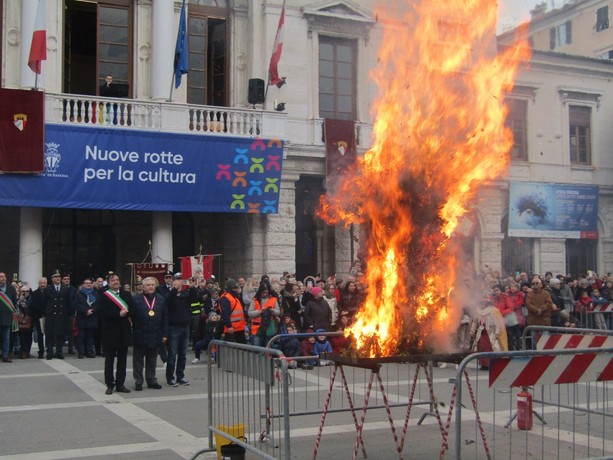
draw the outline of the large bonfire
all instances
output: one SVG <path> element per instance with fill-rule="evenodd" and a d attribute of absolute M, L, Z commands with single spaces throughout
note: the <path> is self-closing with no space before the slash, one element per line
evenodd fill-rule
<path fill-rule="evenodd" d="M 379 92 L 375 102 L 374 144 L 358 163 L 355 171 L 322 200 L 321 216 L 329 223 L 359 223 L 367 237 L 365 247 L 367 296 L 348 334 L 353 336 L 358 353 L 366 357 L 387 356 L 415 350 L 449 351 L 449 335 L 459 326 L 461 306 L 454 304 L 451 294 L 460 262 L 450 241 L 459 222 L 468 211 L 481 187 L 504 175 L 508 166 L 508 153 L 513 143 L 512 133 L 505 126 L 505 96 L 512 88 L 518 66 L 529 58 L 529 47 L 522 41 L 499 54 L 495 48 L 496 0 L 404 0 L 408 13 L 402 18 L 390 18 L 385 7 L 377 12 L 379 21 L 386 24 L 377 66 L 371 73 Z"/>

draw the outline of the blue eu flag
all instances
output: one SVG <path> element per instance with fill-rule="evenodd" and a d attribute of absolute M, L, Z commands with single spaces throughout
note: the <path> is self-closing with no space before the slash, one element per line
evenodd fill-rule
<path fill-rule="evenodd" d="M 176 88 L 180 87 L 182 75 L 188 73 L 188 55 L 187 40 L 185 0 L 183 0 L 180 16 L 179 26 L 176 44 L 174 63 L 175 87 Z"/>

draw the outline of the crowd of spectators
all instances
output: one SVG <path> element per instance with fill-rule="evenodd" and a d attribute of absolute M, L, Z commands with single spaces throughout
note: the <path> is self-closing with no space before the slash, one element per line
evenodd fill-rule
<path fill-rule="evenodd" d="M 139 351 L 140 383 L 142 388 L 142 361 L 153 353 L 166 363 L 166 382 L 172 386 L 185 381 L 184 372 L 188 345 L 194 351 L 193 364 L 199 363 L 213 339 L 222 339 L 266 347 L 272 336 L 283 334 L 274 346 L 280 348 L 286 357 L 315 356 L 323 352 L 340 352 L 347 346 L 347 339 L 342 335 L 327 337 L 322 333 L 342 331 L 352 323 L 366 295 L 359 276 L 339 277 L 310 276 L 301 281 L 288 272 L 277 278 L 266 275 L 261 277 L 229 279 L 221 286 L 216 279 L 183 279 L 180 273 L 167 272 L 164 281 L 148 294 L 143 289 L 143 280 L 137 278 L 136 285 L 124 284 L 120 291 L 130 309 L 134 303 L 143 311 L 140 321 L 130 313 L 135 340 L 142 336 L 136 326 L 153 322 L 155 299 L 161 315 L 155 321 L 157 347 L 147 346 Z M 613 297 L 613 277 L 587 273 L 585 277 L 555 276 L 550 272 L 541 275 L 518 272 L 513 276 L 503 276 L 491 269 L 475 279 L 465 280 L 474 297 L 463 300 L 465 307 L 458 329 L 458 349 L 467 351 L 521 350 L 520 338 L 526 325 L 611 329 L 611 314 L 606 310 Z M 12 314 L 6 304 L 1 317 L 3 361 L 10 362 L 15 358 L 29 359 L 33 340 L 38 344 L 38 358 L 63 358 L 63 348 L 67 345 L 69 355 L 77 352 L 79 358 L 105 356 L 102 335 L 106 323 L 99 309 L 100 295 L 107 289 L 107 281 L 101 277 L 83 279 L 77 287 L 70 284 L 70 275 L 55 273 L 51 277 L 58 293 L 65 288 L 64 328 L 55 325 L 61 336 L 61 343 L 43 337 L 45 333 L 44 323 L 57 318 L 57 301 L 53 302 L 53 284 L 47 285 L 47 278 L 41 278 L 36 291 L 16 280 L 9 284 L 4 273 L 0 273 L 0 300 L 7 298 L 14 308 Z M 322 364 L 321 360 L 302 359 L 298 362 L 305 367 Z M 147 383 L 152 389 L 159 386 L 153 374 L 148 373 Z M 117 384 L 111 374 L 106 384 L 110 387 Z"/>

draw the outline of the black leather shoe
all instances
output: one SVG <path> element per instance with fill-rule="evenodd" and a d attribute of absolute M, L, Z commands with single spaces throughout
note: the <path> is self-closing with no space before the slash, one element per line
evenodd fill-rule
<path fill-rule="evenodd" d="M 64 359 L 64 355 L 62 354 L 56 353 L 54 356 L 58 359 Z"/>
<path fill-rule="evenodd" d="M 149 387 L 147 388 L 156 389 L 162 389 L 162 387 L 159 383 L 155 382 L 157 383 L 151 383 L 147 385 Z"/>
<path fill-rule="evenodd" d="M 84 358 L 84 354 L 80 353 L 78 355 L 78 359 L 82 359 Z"/>
<path fill-rule="evenodd" d="M 90 353 L 85 356 L 88 358 L 94 358 L 96 357 L 95 353 Z"/>
<path fill-rule="evenodd" d="M 116 387 L 116 392 L 123 393 L 129 393 L 132 391 L 128 389 L 128 388 L 123 385 L 121 386 Z"/>
<path fill-rule="evenodd" d="M 135 391 L 142 391 L 143 388 L 142 384 L 135 384 Z"/>
<path fill-rule="evenodd" d="M 113 388 L 112 386 L 108 386 L 105 392 L 106 395 L 111 395 L 113 392 Z"/>
<path fill-rule="evenodd" d="M 46 358 L 48 360 L 52 360 L 53 356 L 51 355 L 47 355 Z"/>
<path fill-rule="evenodd" d="M 38 359 L 40 359 L 44 358 L 44 353 L 38 353 Z"/>

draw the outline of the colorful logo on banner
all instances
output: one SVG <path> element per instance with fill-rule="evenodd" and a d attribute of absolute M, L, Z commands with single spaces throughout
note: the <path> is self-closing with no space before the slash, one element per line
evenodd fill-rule
<path fill-rule="evenodd" d="M 245 211 L 249 213 L 276 213 L 278 208 L 278 199 L 269 200 L 262 198 L 266 195 L 273 194 L 278 195 L 280 190 L 279 177 L 269 177 L 269 172 L 281 172 L 281 166 L 280 160 L 282 156 L 277 153 L 282 144 L 279 139 L 271 139 L 267 143 L 261 139 L 255 139 L 249 149 L 236 147 L 232 164 L 217 164 L 218 170 L 216 176 L 216 180 L 231 182 L 232 188 L 230 209 Z M 275 146 L 274 155 L 270 153 Z M 257 156 L 247 154 L 256 152 Z"/>
<path fill-rule="evenodd" d="M 33 175 L 0 175 L 0 200 L 7 206 L 65 207 L 69 208 L 162 211 L 278 213 L 283 154 L 283 142 L 277 139 L 259 139 L 172 133 L 48 124 L 46 128 L 46 135 L 43 172 Z"/>

